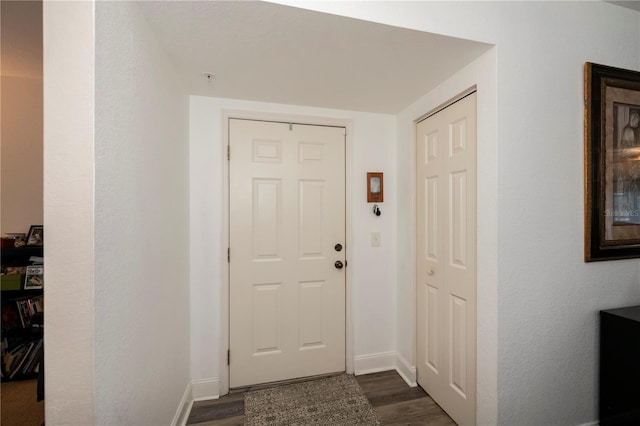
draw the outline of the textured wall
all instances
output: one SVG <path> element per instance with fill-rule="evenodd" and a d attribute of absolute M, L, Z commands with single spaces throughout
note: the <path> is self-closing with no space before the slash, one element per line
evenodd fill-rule
<path fill-rule="evenodd" d="M 94 423 L 94 170 L 94 45 L 93 4 L 86 2 L 45 2 L 43 9 L 44 37 L 44 207 L 44 224 L 46 232 L 45 345 L 45 417 L 48 425 L 86 425 Z M 68 22 L 74 22 L 72 30 Z"/>
<path fill-rule="evenodd" d="M 135 4 L 131 2 L 96 2 L 96 26 L 95 219 L 95 384 L 96 425 L 158 425 L 171 423 L 190 380 L 189 293 L 189 244 L 188 99 L 169 61 L 160 48 Z"/>

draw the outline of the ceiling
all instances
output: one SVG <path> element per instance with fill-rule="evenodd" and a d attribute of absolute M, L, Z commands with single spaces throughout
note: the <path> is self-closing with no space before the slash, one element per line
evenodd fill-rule
<path fill-rule="evenodd" d="M 396 113 L 434 88 L 448 77 L 489 49 L 490 45 L 264 2 L 216 1 L 170 2 L 140 2 L 140 7 L 191 94 L 218 97 L 381 113 Z M 207 71 L 216 77 L 210 82 L 202 75 Z"/>
<path fill-rule="evenodd" d="M 395 113 L 435 87 L 451 74 L 487 50 L 489 45 L 263 2 L 225 1 L 166 1 L 162 2 L 140 2 L 140 7 L 173 61 L 190 93 L 199 95 L 374 112 Z M 40 2 L 8 1 L 2 0 L 1 75 L 34 78 L 42 77 L 42 15 Z M 630 1 L 609 1 L 614 4 L 640 11 L 640 0 Z M 210 83 L 203 77 L 203 72 L 211 72 L 217 77 Z"/>

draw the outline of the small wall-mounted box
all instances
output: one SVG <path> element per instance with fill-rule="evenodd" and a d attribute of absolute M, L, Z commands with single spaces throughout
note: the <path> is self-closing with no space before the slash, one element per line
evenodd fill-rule
<path fill-rule="evenodd" d="M 367 172 L 367 202 L 372 203 L 379 203 L 383 202 L 384 195 L 383 176 L 383 172 Z"/>

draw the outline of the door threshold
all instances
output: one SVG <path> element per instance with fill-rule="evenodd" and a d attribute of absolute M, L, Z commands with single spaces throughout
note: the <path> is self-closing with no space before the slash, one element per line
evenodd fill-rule
<path fill-rule="evenodd" d="M 308 382 L 331 377 L 337 376 L 345 373 L 345 370 L 340 372 L 336 372 L 304 377 L 285 380 L 265 383 L 258 384 L 234 388 L 230 388 L 229 394 L 237 393 L 241 393 L 251 391 L 277 387 L 304 382 Z"/>

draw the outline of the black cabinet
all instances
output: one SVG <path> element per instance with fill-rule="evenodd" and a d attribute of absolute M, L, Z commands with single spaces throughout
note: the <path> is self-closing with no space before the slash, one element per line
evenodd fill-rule
<path fill-rule="evenodd" d="M 600 348 L 600 399 L 599 414 L 601 426 L 622 425 L 640 425 L 640 306 L 601 311 Z"/>

